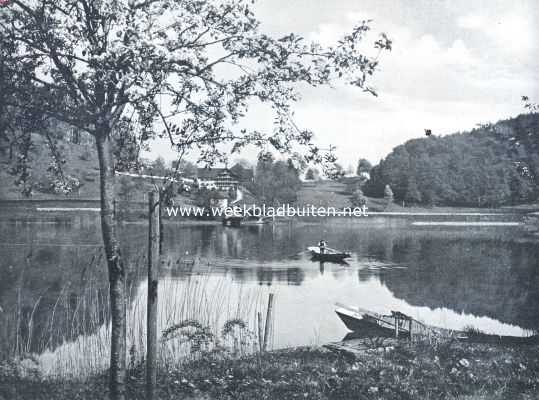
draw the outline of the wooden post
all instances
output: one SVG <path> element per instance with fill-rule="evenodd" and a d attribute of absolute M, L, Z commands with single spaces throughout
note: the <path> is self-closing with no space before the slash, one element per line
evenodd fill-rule
<path fill-rule="evenodd" d="M 398 320 L 399 322 L 397 315 L 395 315 L 395 337 L 398 338 L 399 331 Z"/>
<path fill-rule="evenodd" d="M 410 317 L 409 322 L 409 340 L 412 341 L 412 320 Z"/>
<path fill-rule="evenodd" d="M 272 324 L 273 308 L 274 293 L 269 293 L 268 302 L 267 312 L 264 330 L 263 347 L 263 351 L 266 351 L 269 338 L 271 325 Z"/>
<path fill-rule="evenodd" d="M 157 360 L 157 312 L 158 290 L 158 280 L 160 257 L 160 237 L 161 233 L 160 224 L 160 197 L 158 192 L 150 192 L 148 196 L 149 212 L 148 274 L 147 313 L 147 346 L 146 369 L 146 396 L 148 400 L 154 399 L 155 393 L 157 374 L 157 370 L 156 366 Z"/>
<path fill-rule="evenodd" d="M 261 312 L 257 312 L 257 317 L 258 333 L 259 347 L 259 351 L 262 352 L 263 350 L 263 342 L 262 323 L 262 316 Z"/>

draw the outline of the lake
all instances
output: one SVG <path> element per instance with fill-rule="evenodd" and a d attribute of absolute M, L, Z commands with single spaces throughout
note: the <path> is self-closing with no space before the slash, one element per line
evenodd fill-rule
<path fill-rule="evenodd" d="M 488 333 L 526 335 L 539 328 L 539 269 L 539 241 L 526 236 L 517 213 L 485 216 L 374 215 L 358 218 L 298 219 L 290 222 L 235 228 L 212 224 L 183 224 L 178 221 L 166 221 L 164 227 L 165 264 L 161 267 L 159 322 L 161 331 L 186 319 L 197 320 L 212 327 L 216 336 L 227 319 L 244 318 L 253 330 L 256 313 L 264 310 L 269 292 L 275 294 L 272 348 L 324 343 L 342 339 L 348 331 L 334 313 L 335 302 L 358 306 L 381 313 L 398 310 L 432 325 L 455 329 L 473 327 Z M 98 212 L 65 213 L 31 212 L 30 216 L 13 213 L 4 209 L 0 218 L 0 302 L 2 321 L 0 349 L 7 353 L 15 345 L 20 350 L 40 353 L 52 369 L 62 351 L 72 354 L 85 350 L 88 344 L 106 340 L 108 335 L 107 278 L 100 250 L 101 237 Z M 122 224 L 121 231 L 124 257 L 129 269 L 128 281 L 130 297 L 129 320 L 130 347 L 143 348 L 144 311 L 146 286 L 145 278 L 146 226 L 144 222 Z M 352 251 L 352 258 L 345 264 L 312 262 L 305 249 L 325 238 L 330 247 Z M 102 346 L 94 355 L 93 367 L 105 365 L 107 348 Z"/>

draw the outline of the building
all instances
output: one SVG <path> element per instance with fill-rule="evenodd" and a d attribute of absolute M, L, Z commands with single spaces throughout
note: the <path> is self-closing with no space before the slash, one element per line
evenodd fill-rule
<path fill-rule="evenodd" d="M 200 188 L 215 189 L 226 191 L 233 189 L 236 190 L 240 184 L 240 178 L 228 168 L 197 168 L 197 183 Z"/>

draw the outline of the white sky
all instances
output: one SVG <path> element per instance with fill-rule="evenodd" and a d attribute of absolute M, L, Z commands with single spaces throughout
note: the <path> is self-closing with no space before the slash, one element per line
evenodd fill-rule
<path fill-rule="evenodd" d="M 263 31 L 276 35 L 293 32 L 329 44 L 351 29 L 355 22 L 370 18 L 373 33 L 385 32 L 393 41 L 393 52 L 382 54 L 379 72 L 370 83 L 378 90 L 378 98 L 351 87 L 302 89 L 303 98 L 296 108 L 296 120 L 301 127 L 313 130 L 320 145 L 335 144 L 340 164 L 346 167 L 356 164 L 360 156 L 376 163 L 398 145 L 409 139 L 423 136 L 426 127 L 438 136 L 474 128 L 477 123 L 492 122 L 524 112 L 520 97 L 526 95 L 539 102 L 539 2 L 535 0 L 457 0 L 259 0 L 255 7 Z M 271 118 L 262 108 L 254 107 L 249 115 L 248 125 L 271 130 Z M 164 143 L 157 143 L 151 155 L 172 159 L 173 155 Z M 254 160 L 256 152 L 252 150 L 241 156 Z M 366 44 L 371 45 L 375 35 Z"/>

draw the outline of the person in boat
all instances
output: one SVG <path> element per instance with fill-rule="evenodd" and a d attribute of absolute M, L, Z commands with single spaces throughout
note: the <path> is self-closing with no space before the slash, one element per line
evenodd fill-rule
<path fill-rule="evenodd" d="M 321 239 L 318 245 L 320 250 L 320 254 L 324 254 L 326 250 L 327 244 L 327 242 L 323 239 Z"/>

